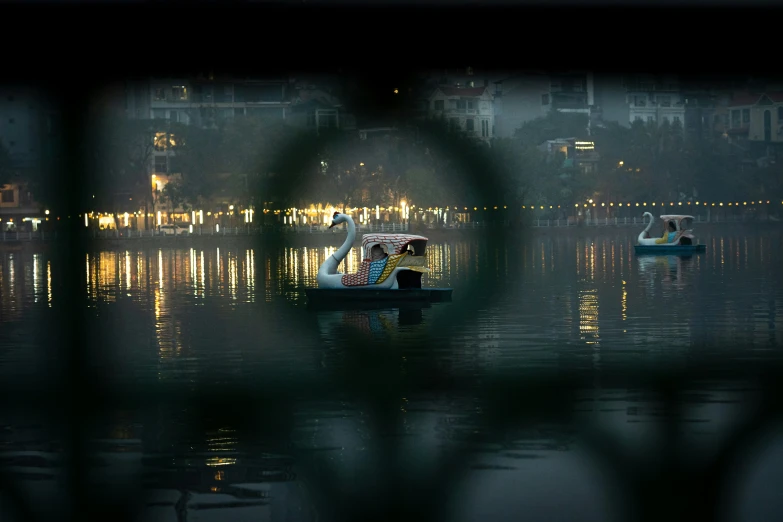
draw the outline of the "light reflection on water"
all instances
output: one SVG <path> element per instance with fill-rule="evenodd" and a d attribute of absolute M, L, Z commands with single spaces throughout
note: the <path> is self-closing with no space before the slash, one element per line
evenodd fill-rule
<path fill-rule="evenodd" d="M 430 272 L 422 277 L 424 286 L 453 286 L 455 303 L 459 303 L 461 288 L 477 280 L 489 288 L 501 284 L 506 293 L 476 305 L 475 323 L 454 325 L 450 345 L 470 342 L 481 332 L 490 331 L 508 364 L 510 358 L 520 364 L 529 356 L 530 343 L 553 344 L 572 353 L 580 345 L 602 350 L 630 345 L 658 350 L 720 340 L 770 347 L 781 340 L 781 293 L 776 258 L 780 250 L 777 231 L 753 236 L 723 235 L 708 238 L 708 253 L 689 257 L 667 256 L 634 256 L 633 238 L 611 233 L 593 238 L 557 236 L 529 238 L 522 243 L 496 246 L 467 241 L 432 243 L 427 250 Z M 210 248 L 97 251 L 84 254 L 85 292 L 91 306 L 113 304 L 128 297 L 140 312 L 153 311 L 157 321 L 161 314 L 180 322 L 179 329 L 160 330 L 154 341 L 161 346 L 182 343 L 165 337 L 193 323 L 212 321 L 224 324 L 229 303 L 239 312 L 257 314 L 261 323 L 271 314 L 252 311 L 264 302 L 278 311 L 304 308 L 304 288 L 316 285 L 317 269 L 336 247 L 288 247 L 272 250 L 229 246 Z M 24 321 L 25 310 L 53 302 L 52 267 L 47 252 L 8 252 L 0 254 L 0 315 L 4 321 Z M 357 271 L 361 257 L 360 247 L 353 247 L 338 270 Z M 209 335 L 198 350 L 209 359 Z M 222 338 L 243 336 L 241 331 L 221 333 Z M 307 323 L 319 314 L 296 315 Z M 422 322 L 440 311 L 424 310 Z M 333 334 L 320 329 L 328 342 Z"/>
<path fill-rule="evenodd" d="M 707 253 L 691 257 L 664 256 L 636 257 L 633 251 L 633 234 L 609 230 L 589 236 L 564 234 L 540 235 L 500 245 L 461 240 L 430 244 L 425 285 L 455 287 L 454 302 L 423 309 L 338 310 L 317 313 L 305 309 L 303 288 L 314 286 L 318 267 L 337 247 L 284 247 L 276 250 L 238 246 L 104 250 L 84 255 L 85 299 L 105 327 L 102 349 L 119 359 L 116 379 L 186 383 L 250 383 L 265 379 L 320 378 L 342 368 L 359 339 L 367 350 L 387 350 L 402 373 L 435 369 L 476 376 L 486 372 L 521 375 L 534 370 L 576 369 L 598 375 L 602 370 L 667 359 L 684 359 L 710 342 L 728 358 L 779 358 L 783 335 L 783 290 L 780 271 L 781 236 L 775 231 L 748 236 L 729 232 L 706 237 Z M 0 371 L 3 377 L 36 374 L 35 357 L 43 349 L 23 339 L 38 326 L 39 309 L 69 305 L 58 301 L 48 252 L 0 252 Z M 213 425 L 185 445 L 178 437 L 177 412 L 168 412 L 149 428 L 170 439 L 166 452 L 174 452 L 177 470 L 210 468 L 212 472 L 192 488 L 213 491 L 250 474 L 258 481 L 278 468 L 265 455 L 269 448 L 257 440 L 242 439 L 232 426 Z M 320 450 L 349 469 L 371 468 L 366 456 L 373 439 L 361 408 L 352 401 L 324 400 L 301 406 L 294 444 Z M 412 435 L 409 449 L 423 462 L 448 445 L 475 435 L 481 428 L 469 417 L 482 407 L 470 396 L 406 397 L 399 399 L 405 434 Z M 481 454 L 477 465 L 514 467 L 527 478 L 514 479 L 530 488 L 541 462 L 519 460 L 520 453 L 546 460 L 554 477 L 575 465 L 561 454 L 574 442 L 566 436 L 514 433 Z M 582 413 L 641 440 L 643 431 L 634 422 L 654 415 L 635 412 L 642 402 L 627 390 L 590 389 L 592 406 Z M 471 320 L 454 323 L 447 335 L 433 340 L 427 350 L 413 349 L 439 314 L 449 314 L 450 307 L 470 307 Z M 339 270 L 355 271 L 361 259 L 361 249 L 353 248 Z M 175 489 L 184 472 L 172 470 L 158 486 Z M 699 443 L 716 435 L 702 423 L 693 435 Z M 164 450 L 147 446 L 144 452 L 154 456 Z M 469 302 L 460 299 L 469 289 L 473 292 Z M 8 448 L 29 447 L 9 441 Z M 492 292 L 499 284 L 504 290 L 497 295 Z M 708 391 L 704 397 L 720 398 Z"/>

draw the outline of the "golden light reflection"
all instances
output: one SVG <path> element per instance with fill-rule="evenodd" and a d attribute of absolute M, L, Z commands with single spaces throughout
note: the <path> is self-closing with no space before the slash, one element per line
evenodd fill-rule
<path fill-rule="evenodd" d="M 125 285 L 126 291 L 131 291 L 131 265 L 130 254 L 127 250 L 125 253 Z"/>
<path fill-rule="evenodd" d="M 595 280 L 595 272 L 596 256 L 595 243 L 589 245 L 585 245 L 584 252 L 584 277 L 580 279 L 582 288 L 578 292 L 579 325 L 580 339 L 589 345 L 599 346 L 600 342 L 598 315 L 599 305 L 598 288 L 594 286 Z M 596 364 L 600 358 L 600 354 L 597 352 L 593 353 Z M 577 246 L 577 258 L 579 258 L 579 249 Z"/>
<path fill-rule="evenodd" d="M 622 280 L 622 292 L 621 305 L 622 311 L 621 313 L 622 317 L 622 321 L 626 321 L 627 317 L 627 291 L 626 282 Z"/>
<path fill-rule="evenodd" d="M 213 435 L 208 436 L 206 440 L 209 452 L 219 452 L 230 453 L 236 451 L 238 439 L 234 433 L 236 431 L 229 428 L 221 428 Z M 206 465 L 213 467 L 231 465 L 236 464 L 236 459 L 228 456 L 215 456 L 206 458 Z M 216 474 L 216 480 L 222 480 L 217 478 Z"/>
<path fill-rule="evenodd" d="M 615 275 L 615 245 L 612 241 L 610 255 L 611 280 L 614 281 Z"/>
<path fill-rule="evenodd" d="M 22 283 L 24 287 L 22 294 L 24 296 L 29 296 L 33 291 L 33 285 L 34 287 L 33 279 L 32 268 L 29 263 L 24 260 L 22 262 Z"/>
<path fill-rule="evenodd" d="M 145 253 L 141 251 L 137 251 L 136 256 L 137 264 L 136 262 L 137 285 L 138 288 L 145 287 L 146 289 L 146 285 L 142 285 L 142 281 L 146 281 L 145 277 L 144 268 L 144 261 L 146 257 Z"/>
<path fill-rule="evenodd" d="M 271 260 L 267 254 L 265 266 L 265 302 L 272 302 L 272 279 L 271 264 Z"/>
<path fill-rule="evenodd" d="M 196 254 L 195 249 L 191 247 L 189 250 L 189 265 L 190 283 L 192 287 L 194 297 L 198 297 L 198 284 L 197 269 Z"/>
<path fill-rule="evenodd" d="M 352 268 L 354 265 L 354 260 L 355 262 L 354 255 L 354 248 L 351 248 L 348 253 L 345 260 L 346 266 L 346 273 L 356 272 Z"/>
<path fill-rule="evenodd" d="M 254 252 L 251 248 L 246 251 L 246 280 L 248 296 L 250 302 L 255 302 L 255 271 Z"/>
<path fill-rule="evenodd" d="M 305 277 L 308 281 L 316 280 L 314 279 L 317 278 L 317 270 L 314 274 L 310 272 L 310 266 L 311 266 L 309 258 L 310 253 L 307 247 L 303 247 L 303 269 Z"/>
<path fill-rule="evenodd" d="M 583 290 L 579 292 L 579 306 L 580 322 L 579 326 L 580 334 L 580 339 L 585 341 L 588 344 L 599 344 L 598 307 L 599 302 L 598 298 L 597 289 L 590 289 L 588 290 Z"/>
<path fill-rule="evenodd" d="M 200 252 L 199 281 L 199 297 L 203 298 L 205 293 L 205 284 L 206 286 L 205 277 L 205 271 L 204 252 L 202 249 Z"/>
<path fill-rule="evenodd" d="M 8 255 L 9 269 L 9 294 L 12 301 L 15 299 L 16 295 L 15 284 L 16 286 L 15 276 L 14 257 L 13 253 Z"/>
<path fill-rule="evenodd" d="M 212 467 L 232 465 L 236 464 L 237 460 L 235 458 L 223 457 L 210 457 L 206 459 L 205 465 Z"/>
<path fill-rule="evenodd" d="M 155 288 L 154 301 L 154 310 L 156 322 L 160 320 L 161 313 L 161 309 L 162 289 L 158 288 Z M 156 331 L 158 327 L 156 323 Z"/>
<path fill-rule="evenodd" d="M 291 255 L 293 263 L 293 281 L 300 281 L 299 266 L 299 260 L 298 251 L 292 250 Z M 352 248 L 350 253 L 349 251 L 349 256 L 353 252 Z"/>
<path fill-rule="evenodd" d="M 51 307 L 52 305 L 52 286 L 51 265 L 51 261 L 47 261 L 47 292 L 48 306 Z"/>
<path fill-rule="evenodd" d="M 223 277 L 221 269 L 221 258 L 219 246 L 216 250 L 216 259 L 217 281 L 217 285 L 216 285 L 219 289 L 219 294 L 222 295 L 223 283 Z"/>
<path fill-rule="evenodd" d="M 38 269 L 39 261 L 39 254 L 33 254 L 33 287 L 34 303 L 38 303 L 39 299 L 39 294 L 38 290 L 39 286 L 38 280 L 39 276 L 39 267 Z"/>
<path fill-rule="evenodd" d="M 237 261 L 236 256 L 229 253 L 228 257 L 229 281 L 229 294 L 232 299 L 237 300 Z"/>
<path fill-rule="evenodd" d="M 167 263 L 164 265 L 163 250 L 159 249 L 157 259 L 158 284 L 154 288 L 154 311 L 155 315 L 154 330 L 158 353 L 158 379 L 163 380 L 171 377 L 171 372 L 164 369 L 182 352 L 182 328 L 173 316 L 171 307 L 169 303 L 169 289 L 173 287 L 173 291 L 177 292 L 177 257 L 176 252 L 167 252 Z M 183 276 L 187 277 L 187 271 L 179 271 L 181 284 Z M 185 256 L 179 256 L 179 264 L 183 265 L 186 261 Z"/>
<path fill-rule="evenodd" d="M 116 299 L 116 289 L 121 288 L 123 281 L 120 277 L 122 269 L 118 254 L 114 252 L 104 252 L 89 260 L 89 276 L 92 281 L 92 290 L 91 295 L 93 299 L 103 298 L 108 302 L 114 302 Z"/>

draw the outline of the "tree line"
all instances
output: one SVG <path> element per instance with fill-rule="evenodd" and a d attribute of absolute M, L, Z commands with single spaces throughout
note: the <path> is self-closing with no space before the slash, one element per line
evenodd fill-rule
<path fill-rule="evenodd" d="M 748 161 L 748 152 L 722 138 L 686 139 L 679 122 L 658 125 L 636 122 L 629 128 L 611 123 L 589 130 L 586 115 L 554 113 L 523 124 L 511 138 L 480 142 L 438 120 L 420 121 L 382 137 L 360 140 L 358 134 L 323 128 L 319 133 L 249 116 L 228 118 L 208 127 L 158 120 L 104 119 L 95 125 L 99 143 L 89 148 L 95 192 L 92 202 L 108 209 L 142 201 L 147 214 L 155 201 L 166 200 L 176 208 L 207 208 L 219 201 L 246 206 L 282 208 L 328 203 L 340 208 L 371 206 L 398 206 L 403 199 L 420 207 L 472 205 L 505 205 L 518 211 L 525 204 L 570 204 L 591 199 L 606 201 L 642 201 L 699 199 L 728 200 L 740 194 L 748 198 L 779 198 L 781 188 L 781 166 Z M 540 145 L 548 139 L 572 137 L 594 141 L 598 159 L 593 170 L 586 173 L 557 154 L 547 154 Z M 177 174 L 158 195 L 150 181 L 155 169 L 152 160 L 155 151 L 166 151 L 168 173 Z"/>

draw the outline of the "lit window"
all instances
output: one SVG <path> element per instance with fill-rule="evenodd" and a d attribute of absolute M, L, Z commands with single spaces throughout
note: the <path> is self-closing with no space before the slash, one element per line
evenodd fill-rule
<path fill-rule="evenodd" d="M 181 101 L 186 101 L 188 98 L 188 94 L 186 86 L 172 86 L 172 95 L 174 100 Z"/>

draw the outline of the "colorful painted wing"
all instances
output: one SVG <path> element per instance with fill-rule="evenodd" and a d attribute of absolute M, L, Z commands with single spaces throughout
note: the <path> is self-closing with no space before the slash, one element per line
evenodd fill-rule
<path fill-rule="evenodd" d="M 360 263 L 358 272 L 344 275 L 342 276 L 341 281 L 344 286 L 362 286 L 367 285 L 370 273 L 370 262 L 364 261 Z"/>
<path fill-rule="evenodd" d="M 368 281 L 369 284 L 375 284 L 378 280 L 387 264 L 388 257 L 380 260 L 370 262 L 369 276 Z"/>

